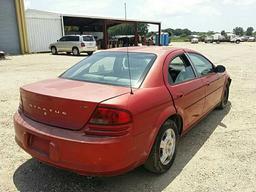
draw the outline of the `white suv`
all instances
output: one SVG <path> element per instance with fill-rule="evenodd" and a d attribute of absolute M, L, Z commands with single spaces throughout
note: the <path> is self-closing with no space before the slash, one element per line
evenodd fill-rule
<path fill-rule="evenodd" d="M 74 53 L 72 54 L 76 56 L 81 54 L 79 53 L 85 52 L 89 55 L 90 55 L 95 51 L 97 50 L 96 42 L 93 36 L 91 35 L 66 35 L 68 36 L 64 36 L 61 38 L 55 43 L 50 44 L 50 46 L 49 47 L 53 55 L 59 54 L 57 53 L 60 52 L 67 52 L 67 54 Z"/>

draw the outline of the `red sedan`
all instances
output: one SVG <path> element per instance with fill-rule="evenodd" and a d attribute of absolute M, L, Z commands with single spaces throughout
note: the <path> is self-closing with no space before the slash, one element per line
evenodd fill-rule
<path fill-rule="evenodd" d="M 43 81 L 23 86 L 20 90 L 20 104 L 19 109 L 14 116 L 15 138 L 18 145 L 38 160 L 54 166 L 70 170 L 85 175 L 115 175 L 123 173 L 142 165 L 149 170 L 156 173 L 162 173 L 168 170 L 174 161 L 178 139 L 212 110 L 217 107 L 222 109 L 227 105 L 231 80 L 223 66 L 216 66 L 201 54 L 191 50 L 185 49 L 157 47 L 135 47 L 130 49 L 128 54 L 125 47 L 99 52 L 83 60 L 69 69 L 57 78 Z"/>

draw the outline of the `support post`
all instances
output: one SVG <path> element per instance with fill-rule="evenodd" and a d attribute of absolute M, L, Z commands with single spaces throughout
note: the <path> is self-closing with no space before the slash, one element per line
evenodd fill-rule
<path fill-rule="evenodd" d="M 19 36 L 20 42 L 21 54 L 29 53 L 28 38 L 26 24 L 26 22 L 24 10 L 24 4 L 23 0 L 15 0 L 16 17 L 17 19 L 18 24 Z"/>
<path fill-rule="evenodd" d="M 107 28 L 107 24 L 106 20 L 104 20 L 103 27 L 103 47 L 101 48 L 106 49 L 108 48 L 108 35 Z"/>
<path fill-rule="evenodd" d="M 161 37 L 161 23 L 159 23 L 158 26 L 158 35 L 159 33 L 158 38 L 158 45 L 161 46 L 161 41 L 160 43 Z"/>
<path fill-rule="evenodd" d="M 136 22 L 134 23 L 135 31 L 135 41 L 134 42 L 135 46 L 138 46 L 138 23 Z"/>

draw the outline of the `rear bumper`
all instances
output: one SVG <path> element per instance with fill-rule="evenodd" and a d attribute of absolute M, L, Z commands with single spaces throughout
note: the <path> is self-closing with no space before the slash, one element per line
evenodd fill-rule
<path fill-rule="evenodd" d="M 117 175 L 128 171 L 138 166 L 138 155 L 136 155 L 136 147 L 134 147 L 134 141 L 132 136 L 128 135 L 120 137 L 95 137 L 87 136 L 82 132 L 66 130 L 41 124 L 31 120 L 18 112 L 14 116 L 15 138 L 17 144 L 32 156 L 48 164 L 73 171 L 83 175 Z"/>
<path fill-rule="evenodd" d="M 93 47 L 95 46 L 91 47 L 82 47 L 80 48 L 80 52 L 93 52 L 97 50 L 97 46 Z"/>

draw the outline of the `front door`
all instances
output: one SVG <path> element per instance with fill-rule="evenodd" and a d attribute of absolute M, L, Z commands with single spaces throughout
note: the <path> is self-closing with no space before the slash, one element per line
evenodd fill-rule
<path fill-rule="evenodd" d="M 210 110 L 214 108 L 221 100 L 221 98 L 225 80 L 223 74 L 216 73 L 213 71 L 214 67 L 214 65 L 207 59 L 203 56 L 199 54 L 195 53 L 188 53 L 188 55 L 196 70 L 196 71 L 200 77 L 200 78 L 203 82 L 206 88 L 206 98 L 204 108 L 204 113 L 206 113 Z"/>

